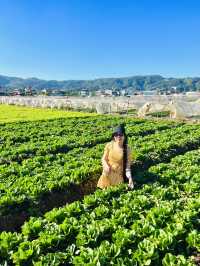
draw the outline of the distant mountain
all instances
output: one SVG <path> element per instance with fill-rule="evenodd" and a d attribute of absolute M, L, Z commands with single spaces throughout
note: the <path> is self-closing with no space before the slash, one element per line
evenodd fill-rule
<path fill-rule="evenodd" d="M 110 89 L 112 88 L 117 89 L 127 89 L 130 91 L 138 90 L 142 91 L 147 90 L 153 90 L 158 89 L 162 90 L 169 89 L 172 87 L 176 87 L 176 89 L 180 91 L 184 91 L 193 90 L 193 91 L 200 90 L 200 77 L 188 78 L 165 78 L 159 75 L 135 76 L 130 77 L 112 78 L 102 78 L 91 80 L 66 80 L 62 81 L 50 80 L 49 81 L 35 78 L 31 78 L 23 79 L 24 78 L 11 77 L 0 75 L 0 84 L 1 90 L 7 90 L 15 88 L 22 88 L 31 86 L 35 90 L 48 89 L 74 90 L 89 89 L 89 90 Z"/>

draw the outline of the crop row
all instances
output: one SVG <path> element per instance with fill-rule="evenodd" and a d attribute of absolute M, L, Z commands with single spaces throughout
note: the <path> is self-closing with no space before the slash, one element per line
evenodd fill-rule
<path fill-rule="evenodd" d="M 45 193 L 61 189 L 66 189 L 72 184 L 79 184 L 90 179 L 97 179 L 101 172 L 101 158 L 104 146 L 103 143 L 89 149 L 87 148 L 80 148 L 74 149 L 65 154 L 60 154 L 41 156 L 37 156 L 23 161 L 22 164 L 14 163 L 7 165 L 2 165 L 0 169 L 1 174 L 0 193 L 1 191 L 0 205 L 1 215 L 7 214 L 17 207 L 17 210 L 21 210 L 18 207 L 26 202 L 31 211 L 32 205 L 39 205 L 40 199 Z M 184 126 L 156 133 L 150 136 L 140 137 L 137 138 L 136 135 L 130 139 L 130 145 L 133 151 L 135 163 L 142 167 L 144 163 L 149 165 L 161 162 L 165 159 L 169 159 L 182 151 L 186 151 L 194 148 L 200 146 L 200 129 L 192 126 L 184 125 Z M 133 165 L 133 175 L 134 177 L 136 165 Z M 152 147 L 154 148 L 152 155 Z"/>
<path fill-rule="evenodd" d="M 177 191 L 175 186 L 162 187 L 158 184 L 146 185 L 141 189 L 127 192 L 124 185 L 104 191 L 97 191 L 92 195 L 88 196 L 81 202 L 75 202 L 63 208 L 53 210 L 47 213 L 44 218 L 33 218 L 28 222 L 23 225 L 21 233 L 7 233 L 3 232 L 0 236 L 0 251 L 1 263 L 21 265 L 48 265 L 53 262 L 51 265 L 106 265 L 110 264 L 119 265 L 148 265 L 167 265 L 169 260 L 185 261 L 185 264 L 179 265 L 195 265 L 192 261 L 191 254 L 188 249 L 196 247 L 193 244 L 198 237 L 197 229 L 200 204 L 199 198 L 194 196 L 186 198 L 184 193 Z"/>
<path fill-rule="evenodd" d="M 130 138 L 129 144 L 133 149 L 136 161 L 136 164 L 142 162 L 142 164 L 147 166 L 158 163 L 163 162 L 178 154 L 183 153 L 187 151 L 192 149 L 196 149 L 200 144 L 200 129 L 199 125 L 184 125 L 179 127 L 159 132 L 159 131 L 152 135 L 147 135 L 141 139 L 139 138 L 135 140 L 134 138 Z"/>
<path fill-rule="evenodd" d="M 148 120 L 128 118 L 124 119 L 119 117 L 101 116 L 96 117 L 82 118 L 58 119 L 47 121 L 40 121 L 40 123 L 36 122 L 23 122 L 12 124 L 8 127 L 7 124 L 3 127 L 0 127 L 1 141 L 6 141 L 12 144 L 27 142 L 33 140 L 43 140 L 47 139 L 52 136 L 64 136 L 70 133 L 74 130 L 81 134 L 86 130 L 98 133 L 95 128 L 102 130 L 102 129 L 107 130 L 115 124 L 124 122 L 129 125 L 149 125 L 156 124 L 161 127 L 166 126 L 172 127 L 182 123 L 176 123 L 172 121 L 163 121 L 161 122 Z M 107 129 L 106 124 L 108 127 Z"/>
<path fill-rule="evenodd" d="M 62 135 L 59 135 L 60 131 L 54 132 L 53 128 L 47 129 L 49 135 L 47 136 L 33 138 L 29 141 L 20 143 L 13 144 L 10 140 L 5 140 L 4 145 L 0 153 L 0 164 L 9 163 L 13 161 L 21 162 L 22 160 L 38 155 L 54 154 L 60 152 L 64 153 L 71 149 L 79 147 L 89 147 L 94 146 L 99 143 L 104 143 L 110 140 L 113 129 L 117 125 L 123 121 L 118 118 L 112 120 L 101 121 L 101 119 L 96 123 L 94 125 L 90 124 L 85 124 L 81 126 L 73 124 L 69 126 L 62 130 Z M 148 121 L 142 124 L 142 121 L 133 120 L 129 120 L 127 123 L 127 134 L 131 136 L 134 135 L 143 135 L 155 133 L 156 130 L 162 130 L 179 126 L 181 124 L 169 123 L 171 122 L 155 123 Z M 17 132 L 13 132 L 14 138 L 16 141 Z M 38 135 L 45 134 L 45 131 L 38 133 Z M 20 134 L 20 140 L 22 137 Z"/>
<path fill-rule="evenodd" d="M 199 166 L 200 162 L 200 149 L 197 150 L 190 151 L 182 155 L 176 156 L 168 163 L 161 163 L 151 167 L 146 171 L 142 177 L 143 181 L 152 180 L 157 181 L 163 185 L 173 185 L 175 182 L 178 186 L 178 190 L 185 191 L 186 195 L 192 193 L 199 193 L 200 183 L 200 170 Z"/>
<path fill-rule="evenodd" d="M 6 261 L 21 265 L 29 264 L 44 265 L 54 261 L 54 265 L 59 265 L 63 263 L 78 265 L 106 265 L 111 262 L 117 265 L 156 265 L 195 265 L 191 256 L 194 249 L 200 252 L 200 236 L 198 232 L 199 224 L 199 211 L 200 205 L 199 194 L 194 194 L 194 183 L 199 184 L 200 169 L 198 169 L 199 159 L 199 149 L 176 157 L 168 164 L 160 164 L 149 169 L 150 173 L 159 175 L 158 182 L 151 185 L 146 185 L 141 189 L 127 192 L 124 186 L 117 187 L 103 191 L 98 191 L 92 195 L 88 196 L 81 202 L 75 202 L 63 208 L 55 209 L 47 213 L 44 218 L 33 218 L 22 226 L 22 234 L 2 233 L 0 245 L 8 246 L 7 242 L 9 241 L 9 248 L 5 249 L 1 256 Z M 169 175 L 170 170 L 174 170 L 174 176 Z M 179 177 L 185 175 L 185 179 Z"/>
<path fill-rule="evenodd" d="M 54 120 L 47 123 L 46 121 L 42 122 L 43 126 L 37 127 L 37 122 L 32 122 L 31 126 L 27 123 L 23 124 L 20 128 L 14 128 L 15 124 L 9 133 L 11 135 L 9 136 L 1 134 L 1 147 L 2 145 L 1 157 L 2 159 L 7 156 L 12 155 L 12 153 L 21 154 L 26 152 L 35 153 L 41 149 L 44 149 L 46 143 L 46 147 L 50 147 L 54 145 L 58 141 L 69 144 L 71 140 L 72 144 L 77 140 L 92 136 L 94 137 L 98 137 L 97 131 L 101 134 L 108 128 L 109 130 L 119 123 L 121 121 L 120 118 L 115 118 L 111 120 L 108 116 L 107 120 L 103 117 L 98 119 L 92 118 L 88 119 L 84 118 L 76 120 L 76 119 Z M 10 150 L 6 153 L 7 147 Z M 3 132 L 7 132 L 6 127 Z M 13 158 L 13 159 L 17 159 L 17 156 Z M 90 134 L 86 133 L 89 131 Z M 23 128 L 23 133 L 21 132 Z"/>
<path fill-rule="evenodd" d="M 0 136 L 1 144 L 7 145 L 5 144 L 17 145 L 34 140 L 43 140 L 47 139 L 52 136 L 64 136 L 71 133 L 74 130 L 81 134 L 86 130 L 95 131 L 95 128 L 99 129 L 102 125 L 103 128 L 110 125 L 117 124 L 121 123 L 124 119 L 120 117 L 114 116 L 116 117 L 108 116 L 98 116 L 94 117 L 90 117 L 70 118 L 61 118 L 50 120 L 34 121 L 11 123 L 0 124 Z M 135 124 L 143 124 L 147 122 L 142 119 L 134 119 L 126 118 L 125 121 L 130 121 Z M 165 124 L 175 124 L 174 122 L 165 122 Z"/>

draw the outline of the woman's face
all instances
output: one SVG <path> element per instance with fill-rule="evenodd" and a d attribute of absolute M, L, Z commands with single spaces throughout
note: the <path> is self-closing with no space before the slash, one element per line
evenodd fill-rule
<path fill-rule="evenodd" d="M 124 135 L 122 134 L 115 134 L 114 137 L 114 141 L 120 144 L 122 144 L 124 141 Z"/>

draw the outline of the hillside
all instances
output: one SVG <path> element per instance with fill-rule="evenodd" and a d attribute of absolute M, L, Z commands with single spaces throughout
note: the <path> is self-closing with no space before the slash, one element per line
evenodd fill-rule
<path fill-rule="evenodd" d="M 0 84 L 1 90 L 5 90 L 11 88 L 21 88 L 30 86 L 34 89 L 39 90 L 46 88 L 52 89 L 73 90 L 79 90 L 84 88 L 91 90 L 108 89 L 112 88 L 119 89 L 125 88 L 131 91 L 138 90 L 142 91 L 147 90 L 153 90 L 158 88 L 164 90 L 175 86 L 179 91 L 183 91 L 194 90 L 192 91 L 200 90 L 200 78 L 195 77 L 193 78 L 165 78 L 159 75 L 138 76 L 115 78 L 103 78 L 91 80 L 66 80 L 62 81 L 52 80 L 44 80 L 35 78 L 31 78 L 23 79 L 24 78 L 11 77 L 0 75 Z"/>

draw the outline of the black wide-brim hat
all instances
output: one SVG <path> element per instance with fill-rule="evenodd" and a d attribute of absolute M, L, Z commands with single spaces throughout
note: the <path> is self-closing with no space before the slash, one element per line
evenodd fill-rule
<path fill-rule="evenodd" d="M 113 136 L 118 135 L 125 135 L 125 129 L 124 124 L 121 124 L 114 130 L 113 135 Z"/>

